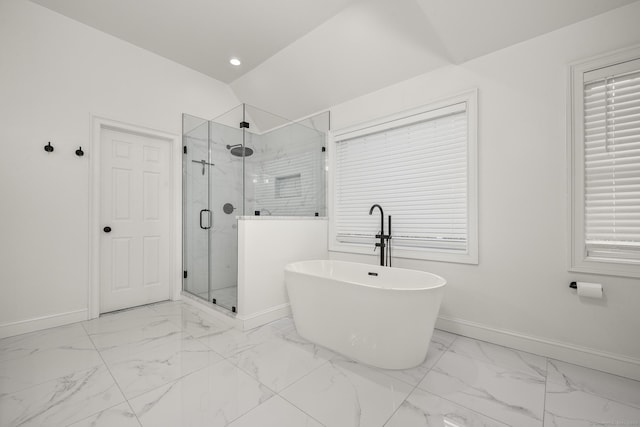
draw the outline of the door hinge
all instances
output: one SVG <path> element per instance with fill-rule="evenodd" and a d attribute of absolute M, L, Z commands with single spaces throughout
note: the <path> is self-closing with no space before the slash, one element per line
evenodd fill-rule
<path fill-rule="evenodd" d="M 188 274 L 186 270 L 184 271 L 183 272 L 183 277 L 185 280 L 188 276 Z"/>
<path fill-rule="evenodd" d="M 183 153 L 186 154 L 187 154 L 187 146 L 183 146 Z"/>

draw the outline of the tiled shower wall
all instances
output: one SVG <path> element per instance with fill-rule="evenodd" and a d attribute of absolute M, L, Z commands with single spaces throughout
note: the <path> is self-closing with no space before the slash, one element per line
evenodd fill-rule
<path fill-rule="evenodd" d="M 324 134 L 304 126 L 293 124 L 255 137 L 256 143 L 256 157 L 247 173 L 247 188 L 253 188 L 254 198 L 248 198 L 247 215 L 259 210 L 261 215 L 286 216 L 325 216 L 325 176 L 324 171 L 326 154 L 323 150 L 325 140 Z"/>

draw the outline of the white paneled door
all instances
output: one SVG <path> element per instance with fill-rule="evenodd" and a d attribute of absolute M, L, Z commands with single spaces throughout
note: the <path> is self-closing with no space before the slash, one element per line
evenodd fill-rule
<path fill-rule="evenodd" d="M 100 313 L 112 311 L 169 299 L 170 295 L 169 278 L 170 252 L 170 205 L 171 189 L 170 176 L 170 141 L 103 128 L 101 135 L 101 230 L 100 253 Z"/>

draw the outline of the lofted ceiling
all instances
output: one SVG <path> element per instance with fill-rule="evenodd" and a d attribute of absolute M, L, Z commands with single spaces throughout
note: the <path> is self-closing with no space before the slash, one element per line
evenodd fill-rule
<path fill-rule="evenodd" d="M 449 64 L 458 64 L 639 0 L 271 0 L 30 0 L 36 3 L 229 84 L 240 100 L 288 117 L 301 117 L 363 94 Z M 235 67 L 228 63 L 231 57 L 242 59 L 242 66 Z"/>

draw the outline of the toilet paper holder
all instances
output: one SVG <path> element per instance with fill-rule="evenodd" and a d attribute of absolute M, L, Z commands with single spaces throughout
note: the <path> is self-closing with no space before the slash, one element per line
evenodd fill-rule
<path fill-rule="evenodd" d="M 574 281 L 569 284 L 569 288 L 574 289 L 578 290 L 577 289 L 578 287 L 577 284 L 579 282 L 575 281 Z"/>
<path fill-rule="evenodd" d="M 604 293 L 602 284 L 598 283 L 581 282 L 577 281 L 575 282 L 571 282 L 569 286 L 571 289 L 575 289 L 578 296 L 585 298 L 592 298 L 599 299 L 603 298 L 603 293 Z"/>

